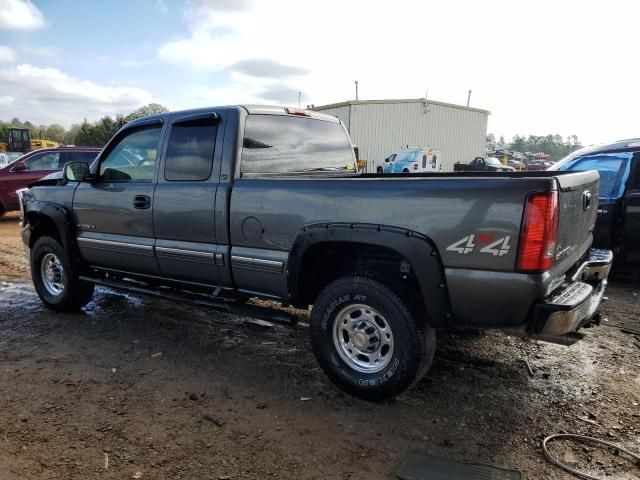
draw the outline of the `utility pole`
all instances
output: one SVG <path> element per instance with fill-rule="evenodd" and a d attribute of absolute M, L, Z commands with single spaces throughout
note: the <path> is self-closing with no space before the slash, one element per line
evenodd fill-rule
<path fill-rule="evenodd" d="M 472 91 L 471 88 L 468 92 L 467 107 L 468 108 L 470 104 L 470 100 Z"/>
<path fill-rule="evenodd" d="M 355 84 L 355 98 L 357 102 L 359 98 L 358 95 L 358 82 L 356 79 Z"/>

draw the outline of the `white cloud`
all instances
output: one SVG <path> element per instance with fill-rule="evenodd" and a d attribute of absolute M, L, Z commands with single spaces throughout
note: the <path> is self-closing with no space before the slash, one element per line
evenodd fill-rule
<path fill-rule="evenodd" d="M 14 98 L 10 96 L 0 96 L 0 105 L 9 105 L 14 102 Z"/>
<path fill-rule="evenodd" d="M 67 126 L 84 118 L 94 120 L 103 115 L 126 114 L 138 107 L 153 101 L 153 96 L 148 91 L 134 87 L 110 86 L 100 85 L 93 82 L 75 78 L 57 69 L 51 68 L 41 68 L 26 64 L 22 64 L 11 68 L 0 70 L 0 83 L 6 91 L 11 91 L 15 101 L 9 103 L 9 108 L 3 108 L 2 115 L 6 118 L 17 117 L 30 120 L 34 123 L 60 123 Z"/>
<path fill-rule="evenodd" d="M 43 13 L 29 0 L 0 0 L 0 29 L 33 30 L 43 27 L 45 24 Z"/>
<path fill-rule="evenodd" d="M 14 62 L 16 59 L 16 52 L 11 48 L 7 46 L 0 45 L 0 63 L 7 63 Z"/>
<path fill-rule="evenodd" d="M 359 80 L 360 98 L 422 98 L 428 88 L 431 99 L 466 104 L 467 91 L 472 88 L 471 106 L 490 109 L 489 130 L 509 138 L 515 134 L 575 133 L 588 142 L 638 134 L 634 115 L 640 108 L 640 100 L 634 83 L 640 71 L 631 59 L 636 58 L 635 20 L 640 12 L 640 3 L 614 1 L 606 8 L 594 1 L 576 3 L 545 0 L 523 4 L 497 0 L 441 2 L 340 0 L 272 0 L 230 9 L 231 0 L 191 3 L 184 15 L 188 32 L 158 48 L 158 59 L 180 66 L 186 78 L 208 81 L 207 72 L 225 72 L 234 84 L 226 90 L 239 95 L 223 98 L 225 105 L 247 97 L 260 99 L 265 92 L 288 98 L 287 90 L 302 91 L 307 103 L 329 103 L 354 98 L 354 80 Z M 269 78 L 249 77 L 232 70 L 231 65 L 257 59 L 304 69 L 307 74 L 285 78 L 284 84 L 270 85 Z"/>

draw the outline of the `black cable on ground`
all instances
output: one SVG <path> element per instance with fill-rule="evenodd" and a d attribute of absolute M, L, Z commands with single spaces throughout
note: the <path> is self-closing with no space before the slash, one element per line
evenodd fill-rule
<path fill-rule="evenodd" d="M 600 477 L 593 476 L 572 468 L 562 463 L 551 455 L 547 448 L 547 443 L 552 440 L 559 439 L 569 439 L 578 442 L 594 443 L 604 445 L 624 453 L 630 456 L 638 462 L 640 462 L 640 455 L 632 452 L 623 447 L 607 441 L 582 435 L 574 434 L 557 434 L 546 437 L 542 442 L 542 449 L 544 454 L 548 461 L 562 469 L 578 477 L 588 480 L 607 480 Z"/>

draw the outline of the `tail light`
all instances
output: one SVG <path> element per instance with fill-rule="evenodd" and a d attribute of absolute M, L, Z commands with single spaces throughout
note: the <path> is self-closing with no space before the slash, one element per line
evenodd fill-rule
<path fill-rule="evenodd" d="M 540 272 L 550 269 L 554 262 L 558 230 L 558 191 L 552 191 L 541 193 L 534 193 L 527 197 L 521 229 L 517 263 L 517 270 L 525 272 Z"/>
<path fill-rule="evenodd" d="M 418 170 L 418 164 L 416 163 L 413 164 L 413 169 L 416 170 Z"/>

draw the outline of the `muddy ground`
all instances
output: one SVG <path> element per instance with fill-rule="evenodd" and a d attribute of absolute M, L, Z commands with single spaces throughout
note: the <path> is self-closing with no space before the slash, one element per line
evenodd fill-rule
<path fill-rule="evenodd" d="M 585 330 L 586 339 L 570 347 L 525 341 L 498 333 L 470 336 L 441 333 L 438 353 L 430 373 L 415 389 L 386 404 L 370 404 L 343 394 L 324 377 L 309 350 L 305 321 L 294 328 L 255 326 L 241 318 L 100 288 L 86 311 L 78 314 L 54 314 L 44 309 L 29 282 L 18 233 L 16 215 L 0 221 L 0 480 L 92 478 L 193 479 L 321 478 L 390 479 L 406 451 L 419 451 L 463 461 L 487 463 L 523 471 L 528 479 L 572 478 L 544 460 L 539 441 L 547 435 L 560 432 L 581 433 L 619 443 L 640 452 L 640 349 L 632 336 L 611 325 L 640 315 L 640 290 L 626 283 L 610 286 L 601 325 Z M 632 479 L 640 477 L 640 468 L 603 449 L 565 444 L 554 445 L 553 451 L 567 462 L 607 478 Z"/>

